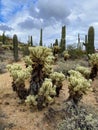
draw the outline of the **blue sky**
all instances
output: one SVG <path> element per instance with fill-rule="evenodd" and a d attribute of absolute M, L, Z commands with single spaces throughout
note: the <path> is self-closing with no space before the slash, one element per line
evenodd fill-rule
<path fill-rule="evenodd" d="M 95 47 L 98 48 L 98 0 L 70 0 L 72 1 L 64 0 L 0 0 L 0 33 L 1 35 L 4 30 L 5 34 L 12 37 L 14 35 L 12 34 L 17 34 L 20 41 L 27 42 L 28 40 L 28 36 L 32 35 L 34 43 L 39 43 L 40 29 L 41 28 L 43 28 L 43 42 L 45 45 L 49 45 L 50 43 L 54 43 L 55 39 L 58 39 L 60 42 L 61 33 L 61 29 L 63 25 L 66 25 L 67 39 L 67 45 L 72 44 L 77 42 L 77 37 L 79 32 L 80 34 L 81 43 L 83 40 L 84 42 L 84 38 L 88 31 L 89 26 L 94 26 L 95 30 Z"/>

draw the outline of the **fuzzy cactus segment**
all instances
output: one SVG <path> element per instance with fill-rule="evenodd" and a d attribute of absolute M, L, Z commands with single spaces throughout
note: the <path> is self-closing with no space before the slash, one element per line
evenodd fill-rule
<path fill-rule="evenodd" d="M 50 74 L 50 78 L 51 78 L 54 85 L 56 85 L 56 96 L 58 97 L 60 93 L 60 91 L 62 88 L 62 82 L 64 81 L 65 77 L 65 75 L 61 72 L 62 73 L 54 72 Z"/>
<path fill-rule="evenodd" d="M 20 65 L 16 64 L 12 64 L 14 65 L 8 65 L 7 68 L 8 69 L 10 73 L 13 78 L 14 83 L 20 83 L 25 81 L 25 79 L 28 79 L 30 77 L 32 69 L 30 66 L 27 68 L 23 70 Z"/>
<path fill-rule="evenodd" d="M 52 66 L 52 65 L 54 62 L 54 58 L 52 52 L 53 51 L 49 48 L 44 47 L 40 46 L 36 46 L 38 47 L 31 47 L 29 48 L 30 52 L 30 59 L 32 60 L 33 64 L 31 65 L 36 66 L 40 65 L 42 67 L 42 71 L 46 74 L 47 74 L 47 75 L 53 71 Z"/>
<path fill-rule="evenodd" d="M 14 64 L 12 65 L 8 65 L 7 68 L 9 70 L 10 74 L 13 79 L 12 84 L 13 91 L 17 91 L 15 92 L 17 93 L 19 98 L 22 99 L 26 99 L 27 94 L 28 96 L 28 91 L 25 87 L 25 80 L 29 79 L 31 75 L 32 67 L 30 66 L 23 70 L 20 66 L 21 65 Z"/>
<path fill-rule="evenodd" d="M 53 54 L 54 56 L 59 53 L 60 49 L 61 48 L 57 45 L 54 45 L 53 48 Z"/>
<path fill-rule="evenodd" d="M 30 65 L 31 67 L 32 65 L 32 61 L 29 56 L 26 56 L 25 55 L 24 60 L 26 67 Z"/>
<path fill-rule="evenodd" d="M 64 60 L 65 60 L 69 59 L 70 56 L 67 50 L 63 52 Z"/>
<path fill-rule="evenodd" d="M 45 103 L 51 104 L 54 100 L 52 97 L 56 95 L 56 86 L 53 86 L 52 80 L 47 78 L 46 78 L 42 85 L 42 86 L 39 91 L 39 95 L 43 95 L 45 98 Z"/>
<path fill-rule="evenodd" d="M 28 95 L 30 96 L 27 96 L 25 102 L 29 104 L 29 105 L 33 105 L 36 106 L 37 104 L 37 100 L 36 102 L 37 96 L 32 95 Z"/>
<path fill-rule="evenodd" d="M 98 53 L 93 53 L 95 54 L 89 54 L 89 61 L 91 65 L 92 66 L 96 65 L 98 70 Z"/>
<path fill-rule="evenodd" d="M 93 81 L 96 76 L 97 76 L 98 68 L 98 54 L 96 53 L 92 54 L 87 55 L 89 56 L 89 60 L 91 67 L 91 72 L 90 77 Z"/>
<path fill-rule="evenodd" d="M 78 65 L 77 65 L 75 70 L 81 72 L 79 73 L 83 74 L 84 77 L 88 79 L 90 75 L 91 71 L 91 69 L 90 68 Z"/>
<path fill-rule="evenodd" d="M 56 80 L 57 82 L 61 82 L 65 79 L 65 75 L 61 72 L 62 73 L 56 72 L 54 72 L 50 74 L 50 78 L 53 80 Z"/>

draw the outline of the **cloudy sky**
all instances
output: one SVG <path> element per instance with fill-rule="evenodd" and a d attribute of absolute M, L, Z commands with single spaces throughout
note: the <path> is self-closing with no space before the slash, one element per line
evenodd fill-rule
<path fill-rule="evenodd" d="M 45 45 L 49 45 L 49 44 L 54 42 L 55 39 L 58 39 L 60 42 L 61 33 L 61 29 L 63 25 L 66 25 L 67 37 L 67 44 L 72 44 L 77 42 L 77 37 L 79 32 L 81 41 L 84 41 L 84 38 L 88 31 L 89 26 L 94 26 L 95 30 L 95 47 L 98 48 L 98 0 L 0 0 L 0 33 L 1 35 L 4 30 L 6 34 L 7 35 L 12 37 L 14 33 L 18 35 L 18 39 L 23 42 L 27 42 L 28 40 L 28 36 L 32 35 L 34 43 L 39 43 L 40 29 L 41 28 L 43 28 L 43 41 Z"/>

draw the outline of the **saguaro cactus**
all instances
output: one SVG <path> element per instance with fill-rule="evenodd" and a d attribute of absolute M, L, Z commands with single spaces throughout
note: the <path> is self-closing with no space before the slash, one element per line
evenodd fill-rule
<path fill-rule="evenodd" d="M 39 43 L 41 47 L 42 45 L 42 36 L 43 30 L 41 28 L 40 33 L 40 43 Z"/>
<path fill-rule="evenodd" d="M 58 45 L 58 39 L 55 40 L 55 45 Z"/>
<path fill-rule="evenodd" d="M 13 39 L 13 48 L 14 60 L 17 61 L 18 61 L 18 39 L 16 34 L 14 34 Z"/>
<path fill-rule="evenodd" d="M 86 49 L 87 55 L 90 54 L 94 53 L 95 52 L 94 41 L 94 27 L 92 26 L 90 26 L 88 30 L 88 41 L 87 39 L 87 35 L 85 35 L 85 43 L 82 45 L 85 45 Z"/>
<path fill-rule="evenodd" d="M 89 54 L 91 54 L 95 52 L 94 43 L 94 27 L 92 26 L 90 26 L 88 32 L 88 46 Z"/>
<path fill-rule="evenodd" d="M 31 46 L 33 46 L 33 39 L 31 35 Z"/>
<path fill-rule="evenodd" d="M 2 43 L 5 44 L 6 37 L 5 36 L 5 32 L 3 32 L 2 37 Z"/>
<path fill-rule="evenodd" d="M 60 44 L 61 50 L 62 53 L 65 49 L 66 51 L 66 26 L 62 26 L 62 29 L 61 42 Z"/>

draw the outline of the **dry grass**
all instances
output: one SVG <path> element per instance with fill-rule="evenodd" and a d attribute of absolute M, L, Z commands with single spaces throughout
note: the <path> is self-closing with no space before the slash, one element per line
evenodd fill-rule
<path fill-rule="evenodd" d="M 77 65 L 86 66 L 87 67 L 88 66 L 88 62 L 87 61 L 82 59 L 70 60 L 65 61 L 62 59 L 61 59 L 57 61 L 55 71 L 59 72 L 63 72 L 66 76 L 67 74 L 67 72 L 72 69 L 75 69 Z"/>

